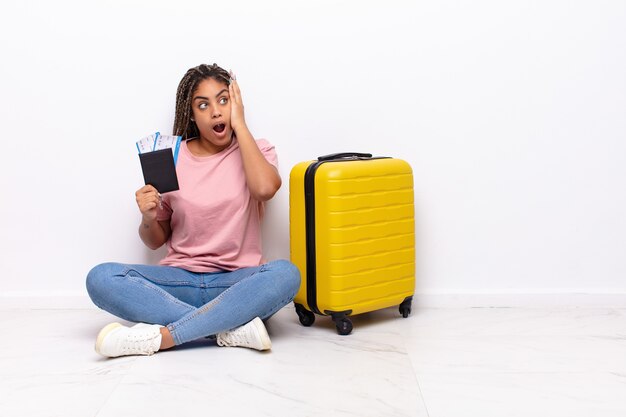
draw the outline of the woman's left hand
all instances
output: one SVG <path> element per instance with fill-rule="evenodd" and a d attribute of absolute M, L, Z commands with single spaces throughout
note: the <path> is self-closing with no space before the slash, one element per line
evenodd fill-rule
<path fill-rule="evenodd" d="M 239 87 L 235 75 L 230 71 L 231 78 L 231 82 L 229 86 L 229 91 L 231 107 L 231 116 L 230 114 L 231 122 L 231 126 L 235 133 L 241 128 L 245 127 L 244 108 Z"/>

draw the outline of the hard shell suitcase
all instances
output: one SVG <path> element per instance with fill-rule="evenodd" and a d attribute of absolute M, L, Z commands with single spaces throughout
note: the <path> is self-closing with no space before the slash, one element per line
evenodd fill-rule
<path fill-rule="evenodd" d="M 398 305 L 401 314 L 406 318 L 410 313 L 415 284 L 414 211 L 412 169 L 408 163 L 397 158 L 374 157 L 370 154 L 347 153 L 324 156 L 315 161 L 303 162 L 294 166 L 290 174 L 290 247 L 291 259 L 301 272 L 301 286 L 294 302 L 300 322 L 305 326 L 313 325 L 315 314 L 332 316 L 339 334 L 346 335 L 352 331 L 352 323 L 348 316 Z"/>

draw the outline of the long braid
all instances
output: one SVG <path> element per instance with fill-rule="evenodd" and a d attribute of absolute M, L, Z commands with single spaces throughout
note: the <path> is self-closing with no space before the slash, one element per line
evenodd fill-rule
<path fill-rule="evenodd" d="M 174 126 L 173 131 L 174 135 L 178 135 L 185 139 L 193 138 L 199 136 L 199 132 L 195 122 L 191 120 L 192 114 L 191 103 L 193 95 L 199 83 L 203 80 L 211 77 L 217 81 L 226 83 L 226 85 L 230 85 L 230 76 L 228 72 L 214 63 L 213 65 L 202 64 L 196 67 L 189 69 L 181 80 L 178 87 L 176 97 L 176 105 Z"/>

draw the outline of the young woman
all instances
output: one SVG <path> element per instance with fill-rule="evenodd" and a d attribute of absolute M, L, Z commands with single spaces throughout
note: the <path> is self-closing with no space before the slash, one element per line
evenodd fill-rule
<path fill-rule="evenodd" d="M 260 233 L 264 202 L 272 198 L 281 185 L 274 147 L 265 140 L 255 140 L 246 125 L 240 90 L 234 76 L 216 65 L 202 65 L 188 70 L 178 86 L 174 133 L 183 137 L 176 167 L 180 190 L 162 195 L 150 184 L 136 191 L 136 201 L 143 218 L 138 230 L 142 241 L 153 250 L 167 243 L 168 253 L 157 266 L 108 263 L 98 265 L 89 272 L 86 285 L 90 297 L 97 306 L 119 317 L 138 324 L 130 328 L 115 322 L 105 326 L 97 336 L 96 351 L 104 356 L 146 355 L 207 336 L 216 336 L 218 346 L 240 346 L 263 350 L 271 349 L 271 343 L 263 322 L 292 300 L 300 286 L 300 273 L 294 265 L 284 259 L 263 264 Z"/>

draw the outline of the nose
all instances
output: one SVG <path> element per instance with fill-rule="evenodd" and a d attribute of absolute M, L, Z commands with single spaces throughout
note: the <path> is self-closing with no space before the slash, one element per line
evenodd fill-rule
<path fill-rule="evenodd" d="M 221 116 L 221 113 L 219 107 L 215 105 L 213 105 L 211 109 L 212 113 L 212 118 L 217 118 Z"/>

